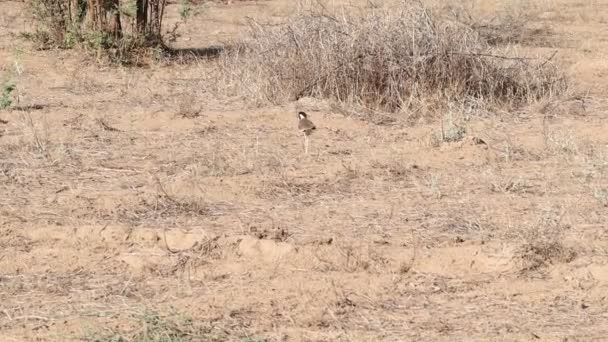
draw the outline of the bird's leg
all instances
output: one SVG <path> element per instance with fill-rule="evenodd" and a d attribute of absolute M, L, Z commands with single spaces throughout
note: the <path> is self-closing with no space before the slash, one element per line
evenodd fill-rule
<path fill-rule="evenodd" d="M 309 140 L 308 135 L 305 134 L 304 137 L 305 141 L 304 139 L 305 149 L 305 154 L 308 154 L 308 147 L 309 143 L 308 138 Z"/>
<path fill-rule="evenodd" d="M 311 149 L 310 148 L 310 137 L 307 137 L 307 150 Z"/>

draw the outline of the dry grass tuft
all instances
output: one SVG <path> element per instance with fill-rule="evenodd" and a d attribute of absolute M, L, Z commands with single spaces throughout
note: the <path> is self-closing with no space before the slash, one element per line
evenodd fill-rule
<path fill-rule="evenodd" d="M 225 334 L 218 329 L 217 331 L 212 327 L 203 325 L 189 318 L 174 314 L 168 317 L 152 311 L 147 311 L 133 314 L 132 318 L 137 321 L 140 326 L 132 331 L 126 333 L 113 330 L 103 333 L 91 334 L 85 337 L 84 340 L 98 342 L 123 341 L 206 341 L 220 341 L 226 338 Z"/>
<path fill-rule="evenodd" d="M 284 102 L 306 96 L 331 99 L 350 105 L 355 104 L 376 110 L 411 113 L 435 113 L 451 104 L 500 105 L 519 105 L 561 93 L 566 89 L 566 81 L 563 75 L 549 59 L 534 64 L 530 58 L 500 56 L 488 39 L 469 26 L 449 17 L 439 15 L 420 4 L 408 2 L 391 9 L 358 9 L 337 14 L 319 10 L 298 13 L 287 22 L 279 25 L 264 25 L 251 20 L 249 34 L 241 48 L 228 51 L 222 57 L 223 83 L 235 93 L 246 93 L 249 99 L 259 104 Z"/>
<path fill-rule="evenodd" d="M 568 263 L 572 261 L 577 257 L 577 253 L 573 248 L 566 245 L 563 238 L 565 231 L 569 229 L 570 225 L 564 222 L 567 212 L 563 207 L 561 208 L 544 209 L 534 224 L 523 231 L 523 237 L 526 242 L 519 248 L 518 255 L 522 264 L 521 272 L 524 273 L 538 271 L 547 266 L 562 263 Z"/>
<path fill-rule="evenodd" d="M 559 263 L 568 263 L 574 260 L 577 255 L 574 250 L 565 246 L 560 241 L 542 241 L 542 242 L 523 245 L 520 251 L 520 256 L 523 262 L 523 267 L 522 272 L 533 271 L 537 270 L 542 267 Z"/>

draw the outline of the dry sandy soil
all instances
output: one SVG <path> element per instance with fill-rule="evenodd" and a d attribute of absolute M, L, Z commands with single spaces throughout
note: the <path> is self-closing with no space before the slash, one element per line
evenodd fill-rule
<path fill-rule="evenodd" d="M 547 55 L 558 50 L 557 61 L 571 78 L 572 97 L 519 112 L 474 117 L 468 122 L 466 138 L 456 143 L 438 143 L 432 139 L 440 129 L 440 123 L 376 125 L 337 113 L 323 102 L 306 99 L 279 107 L 251 108 L 237 98 L 219 97 L 209 90 L 210 63 L 202 59 L 187 64 L 154 65 L 144 68 L 104 67 L 71 51 L 36 51 L 17 34 L 30 28 L 21 2 L 0 2 L 0 67 L 17 83 L 19 103 L 0 115 L 0 341 L 184 341 L 336 341 L 472 340 L 487 341 L 600 341 L 608 337 L 608 181 L 607 93 L 608 89 L 608 2 L 589 0 L 546 0 L 532 6 L 551 33 L 527 44 Z M 176 46 L 196 48 L 218 44 L 242 31 L 246 15 L 280 21 L 292 10 L 291 0 L 214 4 L 181 28 Z M 311 140 L 311 154 L 304 155 L 295 115 L 296 108 L 307 110 L 319 128 Z M 478 13 L 503 10 L 515 1 L 478 1 Z M 176 19 L 176 5 L 171 5 L 169 22 Z"/>

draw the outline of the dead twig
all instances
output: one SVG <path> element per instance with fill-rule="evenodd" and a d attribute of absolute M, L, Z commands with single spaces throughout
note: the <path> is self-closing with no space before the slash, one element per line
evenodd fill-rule
<path fill-rule="evenodd" d="M 115 128 L 106 123 L 104 119 L 100 118 L 99 117 L 96 121 L 102 128 L 103 130 L 107 131 L 118 132 L 122 132 L 122 130 Z"/>

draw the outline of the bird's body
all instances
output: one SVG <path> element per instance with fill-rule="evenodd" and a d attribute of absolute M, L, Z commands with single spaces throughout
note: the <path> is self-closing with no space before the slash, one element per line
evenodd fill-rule
<path fill-rule="evenodd" d="M 306 113 L 302 112 L 298 113 L 299 118 L 298 129 L 307 136 L 311 134 L 316 128 L 314 124 L 307 117 Z"/>
<path fill-rule="evenodd" d="M 307 154 L 308 152 L 309 139 L 308 137 L 316 128 L 316 127 L 312 121 L 311 121 L 307 118 L 307 114 L 304 112 L 298 112 L 299 121 L 298 124 L 298 130 L 302 133 L 304 134 L 305 153 Z"/>

